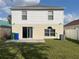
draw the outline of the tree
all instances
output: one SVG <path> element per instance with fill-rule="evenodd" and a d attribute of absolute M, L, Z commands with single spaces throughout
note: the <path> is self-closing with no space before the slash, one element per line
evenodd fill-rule
<path fill-rule="evenodd" d="M 11 23 L 12 18 L 10 14 L 7 18 L 9 23 L 10 25 Z"/>

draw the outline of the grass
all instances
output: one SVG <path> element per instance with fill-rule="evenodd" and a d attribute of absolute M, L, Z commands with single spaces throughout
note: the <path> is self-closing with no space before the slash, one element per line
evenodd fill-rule
<path fill-rule="evenodd" d="M 46 44 L 51 48 L 48 50 L 48 56 L 49 54 L 48 59 L 79 59 L 79 45 L 71 41 L 65 40 L 66 41 L 56 40 L 46 40 Z"/>
<path fill-rule="evenodd" d="M 3 47 L 5 48 L 1 49 L 0 50 L 0 59 L 27 59 L 25 58 L 30 59 L 79 59 L 79 45 L 77 41 L 69 40 L 71 39 L 65 40 L 54 40 L 46 39 L 46 43 L 44 44 L 32 44 L 18 43 L 11 43 L 3 45 L 8 47 L 7 48 Z M 0 49 L 2 46 L 0 43 L 0 45 Z"/>

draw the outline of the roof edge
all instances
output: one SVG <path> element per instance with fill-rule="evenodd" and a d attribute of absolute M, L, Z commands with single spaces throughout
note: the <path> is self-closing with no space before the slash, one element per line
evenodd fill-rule
<path fill-rule="evenodd" d="M 41 5 L 43 6 L 37 5 L 39 6 L 15 6 L 9 9 L 14 10 L 64 10 L 64 7 L 56 6 L 47 6 Z"/>

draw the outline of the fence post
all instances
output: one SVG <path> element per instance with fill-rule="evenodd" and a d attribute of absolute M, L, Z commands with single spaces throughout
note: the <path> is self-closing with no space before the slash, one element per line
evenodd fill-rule
<path fill-rule="evenodd" d="M 76 27 L 77 37 L 77 41 L 78 39 L 78 33 L 79 29 L 77 28 Z"/>

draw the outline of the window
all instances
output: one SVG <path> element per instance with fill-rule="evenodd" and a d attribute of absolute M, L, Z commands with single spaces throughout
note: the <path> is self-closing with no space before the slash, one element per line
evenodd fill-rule
<path fill-rule="evenodd" d="M 49 30 L 47 29 L 45 29 L 45 36 L 49 36 Z"/>
<path fill-rule="evenodd" d="M 45 29 L 45 36 L 55 36 L 55 29 L 52 29 L 52 27 L 47 27 L 49 28 Z"/>
<path fill-rule="evenodd" d="M 53 11 L 48 11 L 48 20 L 53 20 Z"/>
<path fill-rule="evenodd" d="M 22 20 L 27 20 L 27 10 L 22 10 Z"/>

